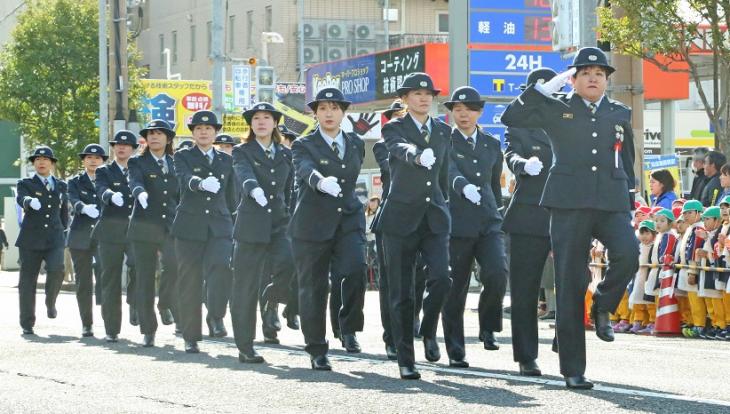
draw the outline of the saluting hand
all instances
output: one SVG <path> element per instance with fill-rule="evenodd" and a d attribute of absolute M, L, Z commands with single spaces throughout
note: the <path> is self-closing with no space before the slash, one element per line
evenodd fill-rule
<path fill-rule="evenodd" d="M 567 83 L 568 79 L 572 77 L 576 72 L 576 68 L 571 68 L 566 71 L 559 74 L 549 81 L 542 84 L 537 84 L 535 88 L 546 94 L 551 95 L 557 93 Z"/>

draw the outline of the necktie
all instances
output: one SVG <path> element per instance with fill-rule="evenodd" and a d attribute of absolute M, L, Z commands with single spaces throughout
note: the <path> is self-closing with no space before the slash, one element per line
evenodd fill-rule
<path fill-rule="evenodd" d="M 128 177 L 128 167 L 127 169 L 126 167 L 122 169 L 123 174 L 125 178 Z"/>
<path fill-rule="evenodd" d="M 267 149 L 266 148 L 265 153 L 268 158 L 273 160 L 274 159 L 274 155 L 271 149 Z"/>
<path fill-rule="evenodd" d="M 332 145 L 332 149 L 334 153 L 339 157 L 337 158 L 341 158 L 339 147 L 339 145 L 335 142 L 333 142 Z"/>
<path fill-rule="evenodd" d="M 211 153 L 207 153 L 206 156 L 208 159 L 209 164 L 212 164 L 213 162 L 213 155 Z"/>
<path fill-rule="evenodd" d="M 421 135 L 425 142 L 429 143 L 430 135 L 427 127 L 424 123 L 424 126 L 423 124 L 420 131 L 421 133 Z"/>
<path fill-rule="evenodd" d="M 45 188 L 49 191 L 52 191 L 52 186 L 49 179 L 45 178 L 43 179 Z"/>
<path fill-rule="evenodd" d="M 471 137 L 467 137 L 466 141 L 472 149 L 473 150 L 475 146 L 475 142 L 473 138 Z"/>
<path fill-rule="evenodd" d="M 597 105 L 594 103 L 590 103 L 589 106 L 589 108 L 592 114 L 595 114 L 597 110 Z"/>
<path fill-rule="evenodd" d="M 161 169 L 163 173 L 164 174 L 168 174 L 168 170 L 167 169 L 166 164 L 163 159 L 158 159 L 157 162 Z"/>

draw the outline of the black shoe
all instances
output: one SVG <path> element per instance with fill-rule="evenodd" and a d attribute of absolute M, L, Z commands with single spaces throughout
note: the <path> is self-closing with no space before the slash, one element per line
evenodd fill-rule
<path fill-rule="evenodd" d="M 261 363 L 265 362 L 264 358 L 260 355 L 252 348 L 243 352 L 239 352 L 239 362 L 244 363 Z"/>
<path fill-rule="evenodd" d="M 387 359 L 392 360 L 397 360 L 397 350 L 395 346 L 391 345 L 386 345 L 386 347 L 385 347 Z"/>
<path fill-rule="evenodd" d="M 414 320 L 414 338 L 418 339 L 422 339 L 423 337 L 421 333 L 420 332 L 420 325 L 421 327 L 420 321 L 418 317 L 417 316 Z"/>
<path fill-rule="evenodd" d="M 57 311 L 55 307 L 56 306 L 51 306 L 47 308 L 47 314 L 48 318 L 53 319 L 55 319 L 57 316 Z"/>
<path fill-rule="evenodd" d="M 82 329 L 82 337 L 93 337 L 94 335 L 93 331 L 91 326 L 83 326 Z"/>
<path fill-rule="evenodd" d="M 142 346 L 147 348 L 150 347 L 154 347 L 155 334 L 145 334 L 143 338 L 143 344 Z"/>
<path fill-rule="evenodd" d="M 557 337 L 554 337 L 553 339 L 551 348 L 552 352 L 557 353 L 559 353 L 559 349 L 558 344 Z"/>
<path fill-rule="evenodd" d="M 423 339 L 425 355 L 426 359 L 431 362 L 435 362 L 439 360 L 441 356 L 440 353 L 439 346 L 437 342 L 434 338 L 430 338 L 424 337 Z"/>
<path fill-rule="evenodd" d="M 717 336 L 717 331 L 714 327 L 710 327 L 712 328 L 709 328 L 706 334 L 706 339 L 714 340 L 718 339 Z"/>
<path fill-rule="evenodd" d="M 222 318 L 214 318 L 208 315 L 206 318 L 206 322 L 208 326 L 209 332 L 209 337 L 217 337 L 219 338 L 227 336 L 227 332 L 224 325 Z"/>
<path fill-rule="evenodd" d="M 264 332 L 264 343 L 269 344 L 280 344 L 280 340 L 276 337 L 276 332 L 270 333 Z"/>
<path fill-rule="evenodd" d="M 542 374 L 540 369 L 538 365 L 535 360 L 523 363 L 521 361 L 519 364 L 519 371 L 520 375 L 525 376 L 541 376 Z"/>
<path fill-rule="evenodd" d="M 35 335 L 33 328 L 22 328 L 22 334 L 25 335 Z"/>
<path fill-rule="evenodd" d="M 449 365 L 450 367 L 459 368 L 469 368 L 469 364 L 466 360 L 462 358 L 463 359 L 449 359 Z"/>
<path fill-rule="evenodd" d="M 310 356 L 311 366 L 313 370 L 326 371 L 331 371 L 332 369 L 331 365 L 326 355 L 321 355 L 317 356 Z"/>
<path fill-rule="evenodd" d="M 567 388 L 576 389 L 593 389 L 593 383 L 585 378 L 583 375 L 578 375 L 580 376 L 565 377 L 565 380 Z"/>
<path fill-rule="evenodd" d="M 137 326 L 139 325 L 139 321 L 138 314 L 136 308 L 130 305 L 129 308 L 129 323 L 133 326 Z"/>
<path fill-rule="evenodd" d="M 609 312 L 599 311 L 594 305 L 591 310 L 591 318 L 595 326 L 596 335 L 602 340 L 607 342 L 611 342 L 615 340 L 613 328 L 611 327 L 610 320 Z"/>
<path fill-rule="evenodd" d="M 421 378 L 421 376 L 419 372 L 412 366 L 399 366 L 399 371 L 401 379 L 412 380 L 417 380 Z"/>
<path fill-rule="evenodd" d="M 164 325 L 170 325 L 174 323 L 174 318 L 172 313 L 171 310 L 166 308 L 167 309 L 160 309 L 159 311 L 161 322 Z"/>
<path fill-rule="evenodd" d="M 198 346 L 197 341 L 185 341 L 185 352 L 188 353 L 199 353 L 200 351 Z"/>
<path fill-rule="evenodd" d="M 361 348 L 358 342 L 355 334 L 342 334 L 342 344 L 343 348 L 345 348 L 348 353 L 357 353 L 361 352 Z"/>
<path fill-rule="evenodd" d="M 538 319 L 541 320 L 554 320 L 556 316 L 556 315 L 555 311 L 549 311 L 544 315 L 539 317 Z"/>
<path fill-rule="evenodd" d="M 493 332 L 489 331 L 483 331 L 482 334 L 483 341 L 485 350 L 499 350 L 500 348 L 499 344 L 495 337 Z"/>
<path fill-rule="evenodd" d="M 300 325 L 298 315 L 294 314 L 290 314 L 288 313 L 284 315 L 287 321 L 287 327 L 293 330 L 298 330 L 300 329 Z"/>
<path fill-rule="evenodd" d="M 105 341 L 109 343 L 117 343 L 118 341 L 118 335 L 114 334 L 109 334 L 105 336 Z"/>

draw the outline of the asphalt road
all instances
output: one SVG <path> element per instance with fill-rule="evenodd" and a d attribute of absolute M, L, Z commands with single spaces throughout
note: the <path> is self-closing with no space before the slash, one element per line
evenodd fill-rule
<path fill-rule="evenodd" d="M 544 376 L 539 378 L 519 377 L 513 363 L 508 319 L 505 331 L 497 336 L 503 347 L 498 351 L 484 351 L 477 339 L 476 294 L 469 294 L 466 317 L 469 369 L 449 369 L 442 345 L 442 363 L 426 363 L 420 343 L 416 347 L 422 381 L 400 381 L 396 364 L 385 359 L 378 312 L 377 292 L 368 292 L 366 300 L 366 329 L 359 337 L 364 353 L 347 355 L 331 337 L 333 372 L 312 372 L 303 347 L 301 332 L 284 329 L 280 334 L 282 345 L 256 345 L 268 363 L 261 365 L 241 365 L 231 337 L 200 342 L 201 354 L 185 355 L 181 338 L 174 336 L 172 326 L 160 326 L 155 348 L 140 348 L 141 336 L 137 328 L 125 323 L 118 344 L 108 344 L 102 340 L 104 331 L 99 307 L 95 307 L 95 338 L 80 339 L 81 328 L 74 295 L 63 291 L 58 300 L 58 319 L 48 320 L 39 289 L 36 337 L 22 337 L 18 324 L 17 273 L 1 272 L 0 283 L 0 413 L 84 413 L 88 412 L 181 413 L 207 412 L 216 413 L 313 413 L 336 412 L 346 413 L 477 412 L 605 413 L 634 412 L 661 413 L 730 413 L 730 342 L 620 335 L 614 343 L 600 342 L 591 331 L 586 333 L 588 345 L 588 377 L 598 385 L 591 391 L 567 391 L 558 370 L 557 355 L 550 351 L 552 330 L 547 322 L 540 322 L 540 363 Z M 229 318 L 225 321 L 231 334 Z"/>

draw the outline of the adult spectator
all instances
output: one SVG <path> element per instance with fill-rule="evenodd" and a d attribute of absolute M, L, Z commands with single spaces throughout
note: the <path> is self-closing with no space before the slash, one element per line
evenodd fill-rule
<path fill-rule="evenodd" d="M 720 182 L 720 170 L 727 160 L 724 154 L 714 150 L 706 153 L 704 164 L 704 171 L 707 181 L 699 199 L 702 203 L 704 207 L 712 206 L 720 200 L 720 195 L 722 192 L 722 188 Z"/>
<path fill-rule="evenodd" d="M 709 151 L 709 149 L 705 147 L 698 147 L 693 150 L 693 163 L 692 168 L 694 173 L 694 177 L 689 197 L 688 199 L 692 199 L 699 200 L 702 194 L 702 192 L 707 181 L 704 169 L 704 162 L 705 156 Z"/>
<path fill-rule="evenodd" d="M 674 178 L 667 169 L 651 172 L 650 179 L 650 198 L 652 207 L 661 207 L 671 209 L 672 202 L 678 198 L 674 190 L 676 182 Z"/>

